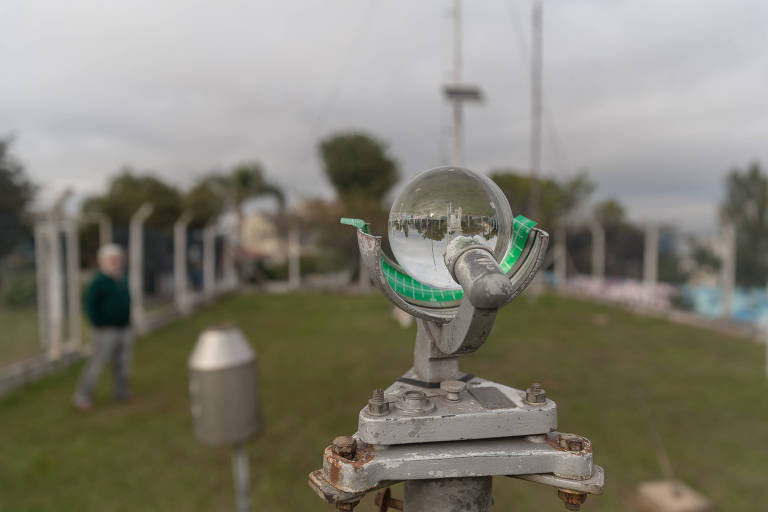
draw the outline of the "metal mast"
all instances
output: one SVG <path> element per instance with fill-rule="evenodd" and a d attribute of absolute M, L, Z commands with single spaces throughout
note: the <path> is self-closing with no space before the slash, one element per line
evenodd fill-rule
<path fill-rule="evenodd" d="M 462 84 L 462 69 L 463 65 L 462 58 L 462 15 L 461 10 L 462 4 L 462 0 L 454 0 L 454 18 L 453 57 L 453 78 L 454 84 Z M 452 165 L 461 167 L 463 160 L 463 104 L 458 98 L 453 100 L 453 142 Z"/>
<path fill-rule="evenodd" d="M 530 155 L 530 167 L 531 187 L 527 215 L 536 219 L 540 194 L 538 180 L 541 164 L 542 113 L 542 0 L 534 0 L 532 11 L 532 30 L 531 35 L 532 39 L 531 54 L 531 110 Z"/>
<path fill-rule="evenodd" d="M 453 105 L 453 145 L 451 163 L 454 167 L 463 165 L 464 136 L 463 121 L 463 102 L 468 101 L 482 102 L 482 93 L 478 86 L 463 84 L 463 50 L 462 13 L 462 0 L 454 0 L 453 18 L 454 24 L 453 51 L 453 70 L 452 83 L 444 86 L 444 95 Z"/>

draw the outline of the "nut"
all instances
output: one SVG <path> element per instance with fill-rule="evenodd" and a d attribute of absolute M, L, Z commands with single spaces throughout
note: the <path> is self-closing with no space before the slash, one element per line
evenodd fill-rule
<path fill-rule="evenodd" d="M 440 383 L 440 389 L 446 393 L 446 399 L 450 401 L 460 401 L 461 399 L 460 393 L 466 390 L 466 383 L 462 381 L 456 380 L 445 380 Z"/>
<path fill-rule="evenodd" d="M 581 509 L 581 505 L 586 501 L 587 495 L 584 493 L 563 489 L 558 489 L 557 492 L 558 497 L 563 501 L 566 509 L 572 511 L 578 511 Z"/>
<path fill-rule="evenodd" d="M 561 434 L 558 441 L 559 446 L 563 449 L 572 452 L 581 452 L 584 448 L 584 439 L 578 435 L 570 434 Z"/>
<path fill-rule="evenodd" d="M 531 384 L 529 388 L 526 389 L 525 401 L 532 405 L 538 405 L 546 403 L 546 393 L 539 383 L 536 382 Z"/>
<path fill-rule="evenodd" d="M 426 395 L 423 391 L 417 390 L 409 390 L 402 394 L 402 401 L 404 409 L 411 411 L 418 411 L 423 410 L 427 406 L 428 402 Z"/>
<path fill-rule="evenodd" d="M 390 412 L 389 402 L 386 400 L 382 389 L 378 388 L 373 391 L 372 398 L 369 399 L 366 413 L 372 416 L 387 416 Z"/>
<path fill-rule="evenodd" d="M 356 440 L 350 436 L 337 436 L 332 443 L 332 450 L 335 454 L 347 459 L 354 459 L 356 452 Z"/>

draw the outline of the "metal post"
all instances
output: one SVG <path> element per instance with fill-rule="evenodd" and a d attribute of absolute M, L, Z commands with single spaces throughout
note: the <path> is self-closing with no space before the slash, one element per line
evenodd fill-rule
<path fill-rule="evenodd" d="M 237 287 L 237 273 L 236 275 L 234 260 L 236 247 L 235 236 L 231 227 L 225 238 L 225 244 L 223 252 L 223 277 L 225 289 L 230 290 Z"/>
<path fill-rule="evenodd" d="M 203 294 L 206 299 L 211 298 L 215 292 L 215 246 L 216 224 L 207 224 L 203 230 Z"/>
<path fill-rule="evenodd" d="M 410 480 L 405 482 L 404 489 L 404 512 L 492 512 L 492 477 L 478 477 L 476 478 L 451 478 L 428 480 Z"/>
<path fill-rule="evenodd" d="M 250 482 L 249 465 L 247 453 L 244 444 L 238 444 L 233 447 L 232 461 L 233 473 L 235 485 L 237 508 L 238 512 L 251 512 L 250 495 L 250 490 L 249 486 Z"/>
<path fill-rule="evenodd" d="M 65 204 L 72 194 L 72 189 L 66 189 L 60 194 L 47 214 L 46 233 L 49 248 L 47 262 L 47 273 L 48 287 L 46 291 L 49 295 L 48 300 L 48 340 L 48 354 L 50 358 L 55 359 L 61 356 L 63 336 L 64 279 L 62 266 L 61 223 Z"/>
<path fill-rule="evenodd" d="M 174 283 L 174 299 L 176 307 L 180 314 L 187 315 L 190 310 L 187 270 L 187 228 L 192 216 L 189 212 L 184 212 L 175 222 L 173 227 L 174 237 L 174 263 L 173 267 Z"/>
<path fill-rule="evenodd" d="M 567 235 L 565 223 L 561 221 L 559 221 L 556 227 L 554 242 L 554 265 L 555 283 L 556 287 L 561 288 L 565 287 L 567 276 L 567 252 L 566 239 Z"/>
<path fill-rule="evenodd" d="M 288 248 L 289 270 L 289 287 L 292 289 L 298 289 L 301 283 L 300 268 L 300 247 L 299 232 L 297 228 L 290 228 L 288 235 Z"/>
<path fill-rule="evenodd" d="M 601 224 L 596 220 L 591 222 L 592 244 L 592 278 L 602 287 L 605 276 L 605 233 Z"/>
<path fill-rule="evenodd" d="M 143 224 L 153 211 L 153 206 L 148 203 L 144 203 L 132 216 L 130 220 L 129 231 L 129 288 L 131 295 L 131 313 L 133 324 L 136 329 L 140 334 L 145 330 L 145 324 L 143 300 L 143 258 L 144 254 L 143 245 Z"/>
<path fill-rule="evenodd" d="M 721 269 L 722 300 L 723 304 L 722 314 L 723 318 L 730 319 L 732 312 L 732 298 L 735 285 L 736 257 L 736 234 L 734 225 L 727 221 L 723 226 L 723 263 Z"/>
<path fill-rule="evenodd" d="M 62 351 L 63 307 L 63 295 L 64 289 L 63 282 L 61 244 L 59 226 L 58 221 L 52 219 L 47 222 L 47 236 L 49 241 L 50 249 L 48 264 L 49 310 L 48 354 L 50 358 L 55 359 L 59 357 Z"/>
<path fill-rule="evenodd" d="M 49 262 L 51 249 L 48 234 L 48 225 L 50 221 L 46 220 L 38 220 L 35 224 L 34 230 L 37 300 L 38 334 L 41 343 L 41 347 L 44 351 L 48 351 L 50 347 L 50 328 L 49 303 L 50 295 L 49 291 L 50 281 L 50 272 Z"/>
<path fill-rule="evenodd" d="M 462 84 L 462 25 L 461 0 L 454 0 L 454 29 L 453 52 L 453 64 L 454 84 Z M 461 166 L 463 162 L 463 121 L 462 100 L 457 98 L 453 102 L 453 142 L 452 165 L 457 166 Z"/>
<path fill-rule="evenodd" d="M 530 170 L 531 184 L 528 210 L 528 214 L 532 219 L 538 215 L 539 191 L 538 176 L 540 172 L 541 162 L 542 108 L 542 26 L 543 10 L 541 0 L 534 0 L 532 10 L 532 28 L 531 35 L 532 39 L 531 52 L 531 99 Z"/>
<path fill-rule="evenodd" d="M 77 221 L 70 219 L 65 222 L 65 230 L 67 253 L 67 285 L 68 319 L 68 333 L 67 348 L 70 350 L 76 350 L 81 344 L 81 304 L 80 300 L 79 245 L 78 228 Z"/>
<path fill-rule="evenodd" d="M 645 229 L 645 241 L 644 246 L 643 271 L 644 285 L 647 303 L 651 303 L 655 295 L 655 290 L 658 277 L 658 256 L 659 228 L 657 224 L 651 223 L 647 223 Z"/>

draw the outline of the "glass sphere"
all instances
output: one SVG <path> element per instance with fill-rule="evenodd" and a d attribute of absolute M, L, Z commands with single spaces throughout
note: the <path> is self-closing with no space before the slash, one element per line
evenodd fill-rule
<path fill-rule="evenodd" d="M 444 262 L 444 254 L 449 241 L 458 236 L 471 236 L 493 251 L 497 261 L 501 261 L 508 251 L 511 240 L 513 220 L 512 212 L 506 197 L 496 184 L 487 177 L 459 167 L 440 167 L 419 173 L 410 181 L 394 201 L 389 215 L 388 234 L 390 245 L 396 259 L 409 275 L 425 284 L 442 289 L 459 289 L 460 285 L 454 281 Z"/>

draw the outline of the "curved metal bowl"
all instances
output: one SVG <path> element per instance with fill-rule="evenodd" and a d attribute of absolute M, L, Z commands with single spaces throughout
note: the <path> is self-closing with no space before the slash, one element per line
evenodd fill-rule
<path fill-rule="evenodd" d="M 365 222 L 358 219 L 342 219 L 343 223 L 357 227 L 358 243 L 363 262 L 376 285 L 393 304 L 416 318 L 443 324 L 449 322 L 455 317 L 463 296 L 463 290 L 442 290 L 422 283 L 410 276 L 395 262 L 384 254 L 381 247 L 383 237 L 369 234 Z M 514 299 L 528 286 L 539 269 L 548 245 L 549 236 L 547 232 L 534 227 L 536 223 L 522 216 L 514 218 L 514 236 L 510 249 L 500 263 L 502 269 L 513 284 L 513 291 L 508 298 L 508 302 Z"/>

